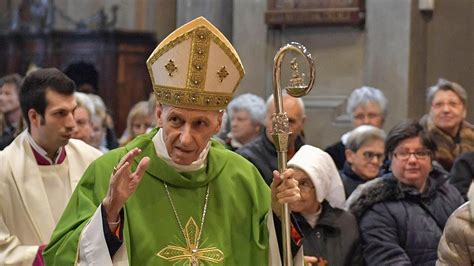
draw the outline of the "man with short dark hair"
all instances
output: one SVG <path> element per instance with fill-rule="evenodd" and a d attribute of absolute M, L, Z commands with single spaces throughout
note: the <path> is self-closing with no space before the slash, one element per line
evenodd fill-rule
<path fill-rule="evenodd" d="M 0 152 L 0 265 L 31 265 L 35 258 L 49 241 L 51 234 L 83 172 L 92 161 L 100 155 L 99 151 L 79 140 L 70 140 L 76 126 L 73 114 L 77 104 L 74 96 L 75 86 L 73 82 L 57 69 L 51 68 L 35 71 L 26 77 L 21 87 L 20 100 L 22 111 L 29 129 L 18 135 L 12 143 Z"/>

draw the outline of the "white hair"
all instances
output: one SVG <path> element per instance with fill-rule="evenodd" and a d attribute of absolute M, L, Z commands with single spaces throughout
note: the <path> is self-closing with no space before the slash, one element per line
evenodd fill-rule
<path fill-rule="evenodd" d="M 377 104 L 380 108 L 384 116 L 386 116 L 387 110 L 387 100 L 384 95 L 382 91 L 376 88 L 364 86 L 354 90 L 350 95 L 347 101 L 347 107 L 346 111 L 353 119 L 353 113 L 358 107 L 367 105 L 369 103 L 373 103 Z"/>
<path fill-rule="evenodd" d="M 234 112 L 237 111 L 244 110 L 248 112 L 253 122 L 263 125 L 265 120 L 266 106 L 264 100 L 260 97 L 256 95 L 250 93 L 246 93 L 239 96 L 233 99 L 229 104 L 227 108 L 229 117 L 232 117 Z"/>
<path fill-rule="evenodd" d="M 367 141 L 372 140 L 380 140 L 384 143 L 386 136 L 385 132 L 381 129 L 370 125 L 361 125 L 350 132 L 347 140 L 345 144 L 346 149 L 349 149 L 355 152 L 361 148 Z"/>

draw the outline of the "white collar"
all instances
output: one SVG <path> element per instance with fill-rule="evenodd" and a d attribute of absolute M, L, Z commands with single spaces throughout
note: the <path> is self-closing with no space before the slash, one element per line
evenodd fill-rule
<path fill-rule="evenodd" d="M 210 140 L 199 156 L 197 160 L 193 162 L 189 165 L 180 165 L 172 161 L 167 150 L 166 145 L 164 141 L 163 130 L 159 129 L 156 135 L 152 139 L 156 152 L 157 156 L 163 160 L 169 165 L 175 169 L 179 172 L 189 172 L 198 170 L 204 167 L 207 163 L 207 157 L 211 144 Z"/>

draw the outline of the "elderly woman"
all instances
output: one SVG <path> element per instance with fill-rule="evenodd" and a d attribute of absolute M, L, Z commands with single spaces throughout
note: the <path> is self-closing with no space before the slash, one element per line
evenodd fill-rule
<path fill-rule="evenodd" d="M 229 149 L 235 150 L 255 139 L 262 132 L 266 111 L 266 106 L 264 100 L 260 97 L 256 95 L 248 93 L 239 96 L 231 101 L 228 106 L 228 118 L 230 122 L 230 132 L 227 134 L 225 142 Z"/>
<path fill-rule="evenodd" d="M 474 126 L 465 121 L 466 113 L 467 94 L 464 88 L 457 83 L 442 79 L 440 79 L 436 85 L 429 88 L 427 94 L 427 103 L 430 107 L 430 111 L 428 115 L 422 118 L 421 122 L 433 139 L 438 145 L 438 150 L 435 155 L 435 159 L 449 172 L 455 159 L 459 155 L 468 151 L 474 151 Z"/>
<path fill-rule="evenodd" d="M 389 133 L 386 140 L 386 155 L 390 160 L 391 173 L 366 183 L 354 191 L 347 203 L 351 211 L 358 217 L 362 241 L 362 254 L 367 265 L 434 265 L 437 258 L 437 247 L 447 220 L 450 214 L 465 201 L 457 190 L 447 182 L 447 174 L 432 166 L 433 155 L 436 151 L 436 145 L 417 122 L 409 121 L 395 126 Z"/>
<path fill-rule="evenodd" d="M 76 129 L 73 134 L 71 138 L 79 139 L 91 145 L 93 136 L 92 123 L 91 121 L 93 116 L 95 115 L 95 109 L 94 104 L 89 95 L 81 92 L 75 92 L 74 95 L 76 99 L 77 103 L 77 107 L 74 111 L 74 118 L 76 122 Z"/>
<path fill-rule="evenodd" d="M 370 125 L 381 128 L 383 125 L 387 111 L 387 100 L 384 95 L 383 92 L 378 89 L 364 86 L 353 91 L 349 97 L 347 103 L 347 113 L 350 115 L 353 127 L 355 128 L 361 125 Z M 343 169 L 344 164 L 346 160 L 345 153 L 345 145 L 349 134 L 347 133 L 342 136 L 340 141 L 326 148 L 325 151 L 330 154 L 339 170 Z"/>
<path fill-rule="evenodd" d="M 92 134 L 90 144 L 104 153 L 110 151 L 106 146 L 107 122 L 106 124 L 107 113 L 105 104 L 100 96 L 93 94 L 87 94 L 93 103 L 95 111 L 94 115 L 91 118 Z"/>
<path fill-rule="evenodd" d="M 289 205 L 304 236 L 303 244 L 306 261 L 315 265 L 357 265 L 361 258 L 355 254 L 359 243 L 359 234 L 356 219 L 351 213 L 342 209 L 345 201 L 344 189 L 336 168 L 330 156 L 325 152 L 312 146 L 303 145 L 287 164 L 295 170 L 294 178 L 298 180 L 301 196 L 300 200 Z"/>
<path fill-rule="evenodd" d="M 353 130 L 347 140 L 345 154 L 347 159 L 343 169 L 340 173 L 344 186 L 346 197 L 350 196 L 352 192 L 356 189 L 358 185 L 362 184 L 379 176 L 380 170 L 384 160 L 384 143 L 386 135 L 383 130 L 369 125 L 362 125 Z"/>

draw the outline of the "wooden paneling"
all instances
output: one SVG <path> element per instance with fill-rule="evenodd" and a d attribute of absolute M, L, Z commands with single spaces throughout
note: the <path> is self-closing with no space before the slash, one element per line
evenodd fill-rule
<path fill-rule="evenodd" d="M 116 125 L 116 131 L 120 136 L 126 125 L 126 120 L 129 109 L 138 101 L 147 99 L 152 87 L 146 66 L 146 60 L 155 47 L 156 41 L 152 33 L 116 31 L 110 32 L 95 32 L 87 33 L 54 31 L 46 34 L 11 33 L 0 35 L 0 57 L 4 60 L 0 69 L 0 76 L 15 72 L 24 74 L 32 62 L 41 67 L 54 67 L 64 70 L 68 65 L 82 61 L 93 64 L 96 68 L 99 76 L 98 93 L 104 100 L 109 109 L 113 112 Z"/>

